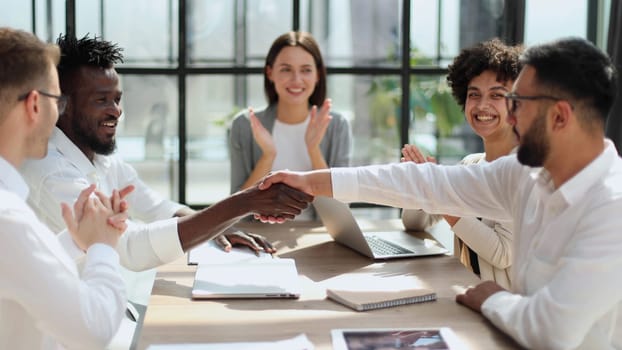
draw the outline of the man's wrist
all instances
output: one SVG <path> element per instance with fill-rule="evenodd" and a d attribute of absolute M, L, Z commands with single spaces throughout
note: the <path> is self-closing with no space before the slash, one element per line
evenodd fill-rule
<path fill-rule="evenodd" d="M 231 195 L 228 199 L 233 204 L 229 206 L 234 212 L 234 217 L 240 217 L 245 216 L 254 212 L 253 203 L 253 196 L 251 192 L 259 191 L 253 186 L 246 189 L 237 192 Z"/>

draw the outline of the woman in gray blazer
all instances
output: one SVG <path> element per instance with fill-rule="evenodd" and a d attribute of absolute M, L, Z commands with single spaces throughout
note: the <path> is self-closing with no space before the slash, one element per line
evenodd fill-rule
<path fill-rule="evenodd" d="M 348 120 L 341 115 L 331 111 L 331 100 L 326 98 L 326 71 L 317 41 L 307 32 L 288 32 L 278 37 L 273 43 L 267 55 L 264 71 L 264 89 L 268 103 L 267 108 L 256 112 L 251 108 L 242 112 L 234 118 L 230 131 L 229 144 L 231 163 L 231 194 L 254 184 L 271 171 L 285 169 L 302 171 L 350 165 L 352 142 L 352 133 Z"/>

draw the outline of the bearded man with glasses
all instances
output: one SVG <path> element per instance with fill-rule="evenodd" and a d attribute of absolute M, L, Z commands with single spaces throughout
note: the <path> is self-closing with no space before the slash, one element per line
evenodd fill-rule
<path fill-rule="evenodd" d="M 367 202 L 465 217 L 487 217 L 498 221 L 513 220 L 514 250 L 511 288 L 507 290 L 492 281 L 486 281 L 456 297 L 456 301 L 480 313 L 526 348 L 545 349 L 603 349 L 622 348 L 622 253 L 622 162 L 613 143 L 605 138 L 605 123 L 617 92 L 615 68 L 607 55 L 588 41 L 578 38 L 568 38 L 528 48 L 521 57 L 523 67 L 510 93 L 506 97 L 509 113 L 508 119 L 519 140 L 517 155 L 503 157 L 491 163 L 462 166 L 439 166 L 429 162 L 418 164 L 412 162 L 352 168 L 337 168 L 300 173 L 278 172 L 264 179 L 261 189 L 282 182 L 313 195 L 331 196 L 346 202 Z"/>

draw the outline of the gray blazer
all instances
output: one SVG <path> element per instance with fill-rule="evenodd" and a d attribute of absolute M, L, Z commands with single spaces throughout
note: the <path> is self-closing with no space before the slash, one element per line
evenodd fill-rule
<path fill-rule="evenodd" d="M 247 109 L 237 115 L 232 122 L 229 139 L 231 185 L 230 189 L 231 193 L 239 191 L 241 186 L 248 178 L 262 154 L 260 147 L 254 140 Z M 329 167 L 344 167 L 350 165 L 352 145 L 352 132 L 348 120 L 338 113 L 331 112 L 332 119 L 320 144 L 321 151 Z M 255 113 L 258 118 L 266 129 L 272 132 L 276 118 L 276 105 L 272 104 L 265 109 Z"/>

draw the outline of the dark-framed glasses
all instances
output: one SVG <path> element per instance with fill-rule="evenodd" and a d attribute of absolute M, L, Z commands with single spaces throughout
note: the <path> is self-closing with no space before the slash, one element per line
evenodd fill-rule
<path fill-rule="evenodd" d="M 66 107 L 67 103 L 67 96 L 63 95 L 56 95 L 48 93 L 44 91 L 39 90 L 35 90 L 42 95 L 47 97 L 56 99 L 57 105 L 57 107 L 59 115 L 63 113 Z M 30 91 L 18 97 L 18 101 L 20 101 L 24 100 L 29 96 L 32 91 Z"/>
<path fill-rule="evenodd" d="M 506 106 L 507 110 L 510 115 L 514 115 L 516 111 L 520 104 L 521 100 L 542 100 L 563 101 L 567 101 L 567 99 L 549 95 L 534 95 L 530 96 L 526 95 L 519 95 L 515 93 L 505 93 Z M 574 109 L 574 106 L 568 102 L 572 109 Z"/>

